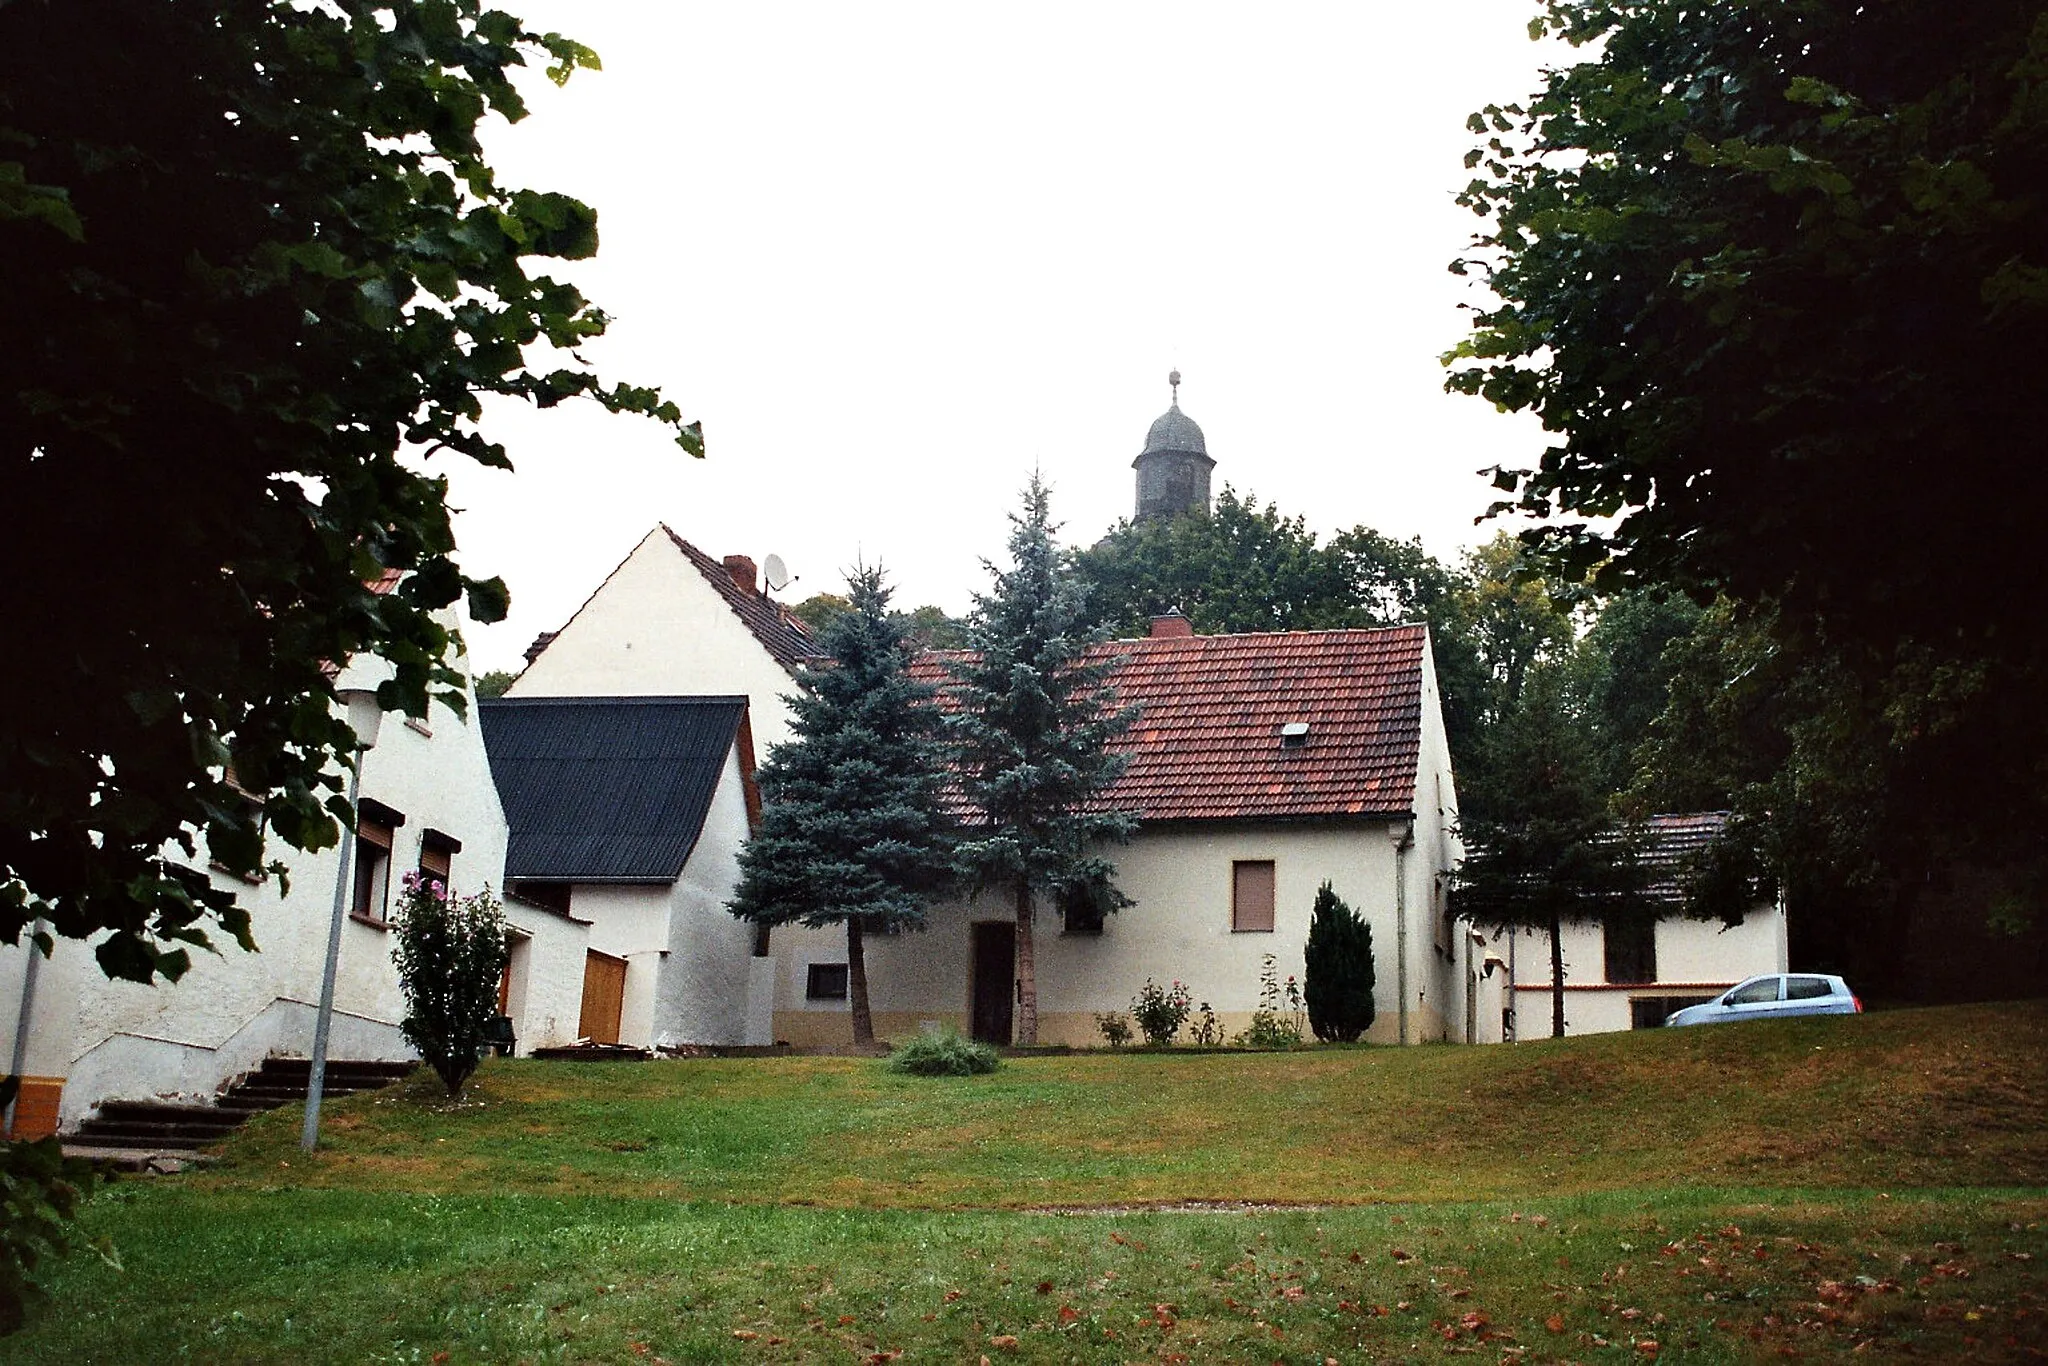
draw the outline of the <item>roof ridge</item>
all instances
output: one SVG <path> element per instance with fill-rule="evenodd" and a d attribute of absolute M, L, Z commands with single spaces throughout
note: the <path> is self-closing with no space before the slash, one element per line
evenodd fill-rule
<path fill-rule="evenodd" d="M 711 585 L 761 645 L 793 677 L 798 664 L 824 657 L 806 627 L 784 606 L 760 592 L 749 593 L 736 584 L 726 566 L 684 538 L 664 522 L 657 525 Z"/>

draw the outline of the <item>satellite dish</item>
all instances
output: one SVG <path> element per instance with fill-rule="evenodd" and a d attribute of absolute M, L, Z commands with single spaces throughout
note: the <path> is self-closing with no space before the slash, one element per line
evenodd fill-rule
<path fill-rule="evenodd" d="M 787 587 L 792 580 L 785 563 L 779 555 L 771 553 L 766 558 L 763 565 L 764 584 L 770 592 L 778 592 Z"/>

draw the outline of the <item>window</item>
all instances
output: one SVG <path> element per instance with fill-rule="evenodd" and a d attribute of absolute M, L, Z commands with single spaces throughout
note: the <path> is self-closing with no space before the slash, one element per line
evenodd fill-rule
<path fill-rule="evenodd" d="M 1652 982 L 1657 979 L 1655 944 L 1655 921 L 1642 919 L 1627 919 L 1602 923 L 1605 946 L 1605 980 L 1610 983 L 1635 983 Z"/>
<path fill-rule="evenodd" d="M 1275 864 L 1271 861 L 1238 861 L 1233 864 L 1233 888 L 1232 927 L 1234 933 L 1273 932 L 1275 923 Z"/>
<path fill-rule="evenodd" d="M 438 879 L 445 888 L 452 888 L 452 857 L 461 851 L 461 842 L 443 832 L 429 828 L 422 832 L 418 871 L 422 879 Z"/>
<path fill-rule="evenodd" d="M 365 820 L 359 823 L 355 856 L 354 894 L 351 909 L 354 916 L 367 920 L 383 921 L 385 914 L 393 831 L 388 827 Z"/>
<path fill-rule="evenodd" d="M 1098 936 L 1103 933 L 1105 920 L 1104 891 L 1091 884 L 1083 884 L 1067 889 L 1060 897 L 1065 934 Z"/>
<path fill-rule="evenodd" d="M 848 964 L 813 963 L 808 966 L 806 997 L 813 1000 L 845 1000 L 848 995 Z"/>
<path fill-rule="evenodd" d="M 571 884 L 564 882 L 548 882 L 522 879 L 513 883 L 510 889 L 512 894 L 524 901 L 566 916 L 571 913 Z"/>
<path fill-rule="evenodd" d="M 1767 976 L 1747 984 L 1730 993 L 1726 1000 L 1728 1005 L 1742 1005 L 1774 1002 L 1779 999 L 1779 977 Z"/>
<path fill-rule="evenodd" d="M 365 798 L 359 802 L 353 893 L 350 912 L 358 918 L 380 924 L 387 919 L 391 862 L 396 830 L 404 824 L 404 815 L 376 800 Z"/>
<path fill-rule="evenodd" d="M 1793 976 L 1786 979 L 1785 999 L 1792 1000 L 1823 998 L 1832 995 L 1832 987 L 1825 978 L 1813 976 Z"/>

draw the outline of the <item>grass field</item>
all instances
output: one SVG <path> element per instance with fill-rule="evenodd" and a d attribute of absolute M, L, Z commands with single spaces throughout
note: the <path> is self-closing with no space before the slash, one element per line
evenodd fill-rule
<path fill-rule="evenodd" d="M 2048 1348 L 2048 1008 L 2037 1003 L 1613 1036 L 1489 1049 L 1321 1050 L 1285 1055 L 1104 1055 L 1014 1060 L 992 1078 L 898 1078 L 870 1060 L 793 1058 L 624 1065 L 492 1064 L 454 1108 L 424 1082 L 331 1107 L 326 1150 L 309 1162 L 296 1150 L 296 1109 L 265 1116 L 207 1173 L 117 1186 L 90 1206 L 89 1223 L 119 1245 L 125 1271 L 75 1259 L 55 1279 L 58 1305 L 0 1351 L 6 1361 L 1083 1361 L 1520 1361 L 2039 1360 Z"/>

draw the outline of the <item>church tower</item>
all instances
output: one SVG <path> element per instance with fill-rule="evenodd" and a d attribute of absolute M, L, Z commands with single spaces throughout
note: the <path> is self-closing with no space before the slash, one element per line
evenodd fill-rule
<path fill-rule="evenodd" d="M 1216 462 L 1207 455 L 1202 429 L 1178 409 L 1177 392 L 1181 377 L 1176 368 L 1168 377 L 1173 393 L 1172 406 L 1151 425 L 1144 448 L 1132 464 L 1136 472 L 1136 522 L 1169 518 L 1191 511 L 1208 511 L 1211 472 Z"/>

